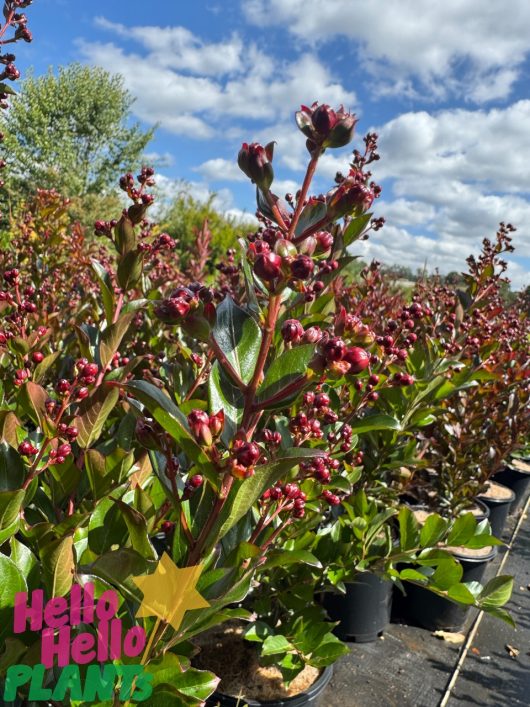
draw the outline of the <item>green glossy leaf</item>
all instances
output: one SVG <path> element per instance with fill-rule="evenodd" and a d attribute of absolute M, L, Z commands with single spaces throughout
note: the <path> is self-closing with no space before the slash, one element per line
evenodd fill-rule
<path fill-rule="evenodd" d="M 221 410 L 224 410 L 225 422 L 221 438 L 225 445 L 229 445 L 239 427 L 242 417 L 244 406 L 244 397 L 241 390 L 234 385 L 229 377 L 221 367 L 217 360 L 212 367 L 208 382 L 208 388 L 210 412 L 214 414 Z"/>
<path fill-rule="evenodd" d="M 268 553 L 266 562 L 261 568 L 268 568 L 288 566 L 294 564 L 305 564 L 322 569 L 322 565 L 318 558 L 309 551 L 300 549 L 302 550 L 279 550 Z"/>
<path fill-rule="evenodd" d="M 244 238 L 239 238 L 238 241 L 241 248 L 241 264 L 245 282 L 245 289 L 248 306 L 255 318 L 259 318 L 260 312 L 260 307 L 257 298 L 255 284 L 251 268 L 248 260 L 246 256 L 246 252 L 248 244 Z"/>
<path fill-rule="evenodd" d="M 27 585 L 24 577 L 21 571 L 11 559 L 5 555 L 0 553 L 0 639 L 3 643 L 3 638 L 8 634 L 12 632 L 13 620 L 13 611 L 15 595 L 18 593 L 27 591 Z"/>
<path fill-rule="evenodd" d="M 22 488 L 18 490 L 8 491 L 0 491 L 0 530 L 3 530 L 14 523 L 18 517 L 22 508 L 25 497 L 25 492 Z"/>
<path fill-rule="evenodd" d="M 133 549 L 140 553 L 144 558 L 156 560 L 157 555 L 149 540 L 146 520 L 140 512 L 118 499 L 114 499 L 114 503 L 119 507 L 121 511 L 129 532 L 129 541 Z"/>
<path fill-rule="evenodd" d="M 294 650 L 294 646 L 281 634 L 267 636 L 262 645 L 261 654 L 264 656 L 280 654 Z"/>
<path fill-rule="evenodd" d="M 97 260 L 91 259 L 92 268 L 94 269 L 100 288 L 103 306 L 107 323 L 111 324 L 114 314 L 114 289 L 108 272 Z"/>
<path fill-rule="evenodd" d="M 50 597 L 59 597 L 64 596 L 70 591 L 73 581 L 73 576 L 75 564 L 74 557 L 73 540 L 73 536 L 72 535 L 59 539 L 55 540 L 40 548 L 39 555 L 41 560 L 44 583 Z"/>
<path fill-rule="evenodd" d="M 112 498 L 107 497 L 102 499 L 96 507 L 90 519 L 88 529 L 88 544 L 91 550 L 98 554 L 102 554 L 108 551 L 114 546 L 124 546 L 127 536 L 128 530 L 120 508 L 113 502 Z"/>
<path fill-rule="evenodd" d="M 35 368 L 33 375 L 33 382 L 37 383 L 41 383 L 44 379 L 47 373 L 54 364 L 57 359 L 60 355 L 61 351 L 57 351 L 53 353 L 46 356 Z"/>
<path fill-rule="evenodd" d="M 422 584 L 428 584 L 428 575 L 411 568 L 407 568 L 400 571 L 399 574 L 399 578 L 404 581 L 407 580 L 416 582 L 420 582 Z"/>
<path fill-rule="evenodd" d="M 137 283 L 142 274 L 143 262 L 143 254 L 136 250 L 132 250 L 119 259 L 117 271 L 117 277 L 118 283 L 123 290 L 126 291 L 134 287 Z"/>
<path fill-rule="evenodd" d="M 466 605 L 474 605 L 475 601 L 475 597 L 466 586 L 466 585 L 462 583 L 458 583 L 449 587 L 447 591 L 447 597 L 458 603 Z"/>
<path fill-rule="evenodd" d="M 421 528 L 420 537 L 420 544 L 422 548 L 433 547 L 443 538 L 449 525 L 448 521 L 443 518 L 437 513 L 430 514 Z"/>
<path fill-rule="evenodd" d="M 274 634 L 274 631 L 269 625 L 262 621 L 254 621 L 250 627 L 246 630 L 244 635 L 246 640 L 253 642 L 261 643 L 269 636 Z"/>
<path fill-rule="evenodd" d="M 326 217 L 327 211 L 327 207 L 325 203 L 321 201 L 314 201 L 310 200 L 302 211 L 295 230 L 295 235 L 298 236 L 302 235 L 305 231 Z"/>
<path fill-rule="evenodd" d="M 98 557 L 93 563 L 79 567 L 78 571 L 82 574 L 93 575 L 118 588 L 123 595 L 137 602 L 141 596 L 141 592 L 132 580 L 132 577 L 151 573 L 156 565 L 153 561 L 147 559 L 131 548 L 120 548 L 120 549 L 107 552 Z"/>
<path fill-rule="evenodd" d="M 346 247 L 358 239 L 362 234 L 371 221 L 373 214 L 371 213 L 366 213 L 351 220 L 345 229 L 343 235 L 343 242 Z"/>
<path fill-rule="evenodd" d="M 499 546 L 504 545 L 503 541 L 488 533 L 480 533 L 475 535 L 474 535 L 468 540 L 462 544 L 464 547 L 472 549 L 480 549 L 485 547 L 494 546 Z"/>
<path fill-rule="evenodd" d="M 406 507 L 402 507 L 398 514 L 400 547 L 401 551 L 407 551 L 415 548 L 418 546 L 420 539 L 420 531 L 418 523 L 412 511 Z"/>
<path fill-rule="evenodd" d="M 379 430 L 394 430 L 398 431 L 401 429 L 399 421 L 391 416 L 375 414 L 376 415 L 368 415 L 358 420 L 352 421 L 350 425 L 354 433 L 360 433 Z"/>
<path fill-rule="evenodd" d="M 0 530 L 0 545 L 1 545 L 14 536 L 19 531 L 20 527 L 20 518 L 17 517 L 11 524 Z"/>
<path fill-rule="evenodd" d="M 190 668 L 184 669 L 177 655 L 166 651 L 161 661 L 149 662 L 145 667 L 145 671 L 153 675 L 153 687 L 163 685 L 170 689 L 170 693 L 177 693 L 194 699 L 199 703 L 207 699 L 215 690 L 219 682 L 218 678 L 211 672 Z M 175 701 L 170 704 L 179 705 Z"/>
<path fill-rule="evenodd" d="M 123 386 L 129 392 L 147 408 L 155 420 L 172 436 L 187 456 L 199 466 L 202 473 L 206 474 L 211 482 L 216 485 L 218 484 L 218 476 L 213 465 L 203 450 L 197 443 L 189 430 L 186 417 L 181 412 L 172 400 L 153 384 L 143 381 L 133 381 Z"/>
<path fill-rule="evenodd" d="M 53 437 L 55 433 L 55 427 L 48 417 L 46 412 L 45 403 L 49 396 L 43 387 L 32 381 L 27 381 L 20 391 L 19 396 L 19 402 L 25 411 L 47 436 Z"/>
<path fill-rule="evenodd" d="M 26 477 L 25 466 L 21 456 L 15 449 L 5 442 L 0 442 L 0 490 L 5 491 L 14 491 L 19 490 L 22 486 Z"/>
<path fill-rule="evenodd" d="M 10 539 L 10 557 L 22 573 L 26 580 L 29 588 L 38 588 L 36 587 L 31 587 L 30 578 L 39 574 L 38 560 L 27 546 L 13 537 Z"/>
<path fill-rule="evenodd" d="M 80 447 L 85 448 L 90 447 L 93 443 L 99 439 L 105 423 L 119 399 L 119 389 L 115 387 L 108 388 L 104 383 L 89 397 L 84 400 L 80 405 L 78 415 L 75 419 L 75 425 L 78 429 L 79 433 L 76 440 Z"/>
<path fill-rule="evenodd" d="M 451 557 L 448 557 L 440 561 L 430 579 L 433 584 L 438 588 L 442 590 L 448 590 L 453 585 L 459 583 L 462 577 L 463 571 L 461 564 Z"/>
<path fill-rule="evenodd" d="M 491 579 L 484 587 L 479 596 L 481 607 L 488 608 L 495 608 L 500 607 L 507 603 L 511 596 L 513 589 L 514 577 L 506 575 L 501 575 Z"/>
<path fill-rule="evenodd" d="M 309 365 L 315 354 L 315 347 L 311 344 L 305 344 L 285 351 L 279 357 L 274 359 L 267 370 L 263 382 L 258 391 L 256 403 L 266 409 L 272 409 L 285 406 L 292 396 L 283 397 L 279 396 L 282 390 L 297 380 L 303 381 L 307 373 Z M 280 399 L 270 404 L 264 404 L 275 395 Z M 294 394 L 295 397 L 301 389 L 297 389 Z"/>
<path fill-rule="evenodd" d="M 249 383 L 254 373 L 261 343 L 261 331 L 253 316 L 243 309 L 235 304 L 228 295 L 216 310 L 216 321 L 212 331 L 212 336 L 240 378 L 245 383 Z"/>
<path fill-rule="evenodd" d="M 126 312 L 119 317 L 117 321 L 109 326 L 102 332 L 99 347 L 99 361 L 100 365 L 104 370 L 110 364 L 114 355 L 118 350 L 123 339 L 129 328 L 131 323 L 135 316 L 135 312 Z"/>
<path fill-rule="evenodd" d="M 477 525 L 476 520 L 472 513 L 468 512 L 460 516 L 455 520 L 453 525 L 447 538 L 447 545 L 452 546 L 460 546 L 468 542 L 475 533 Z"/>
<path fill-rule="evenodd" d="M 484 610 L 490 615 L 496 618 L 503 620 L 513 628 L 516 628 L 517 625 L 513 618 L 508 611 L 502 608 L 496 607 L 486 607 Z"/>

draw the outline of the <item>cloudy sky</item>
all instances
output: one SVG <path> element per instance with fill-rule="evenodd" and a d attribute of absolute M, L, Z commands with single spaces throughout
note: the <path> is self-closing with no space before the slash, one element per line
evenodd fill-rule
<path fill-rule="evenodd" d="M 384 187 L 375 213 L 386 218 L 387 226 L 358 248 L 364 257 L 416 267 L 437 267 L 443 272 L 463 269 L 465 256 L 477 250 L 484 235 L 492 235 L 501 219 L 518 226 L 509 274 L 517 288 L 530 282 L 530 1 L 513 0 L 507 5 L 499 0 L 386 0 L 376 3 L 365 0 L 168 0 L 156 3 L 134 0 L 90 0 L 37 0 L 28 10 L 35 43 L 20 50 L 18 64 L 22 70 L 33 64 L 36 73 L 77 60 L 123 74 L 127 88 L 135 95 L 134 114 L 143 124 L 160 126 L 148 152 L 167 181 L 184 178 L 198 197 L 215 190 L 220 210 L 253 212 L 253 191 L 234 161 L 241 142 L 276 140 L 274 190 L 281 195 L 298 188 L 307 158 L 303 137 L 294 126 L 293 111 L 316 100 L 336 106 L 342 103 L 359 116 L 357 143 L 369 129 L 379 132 L 381 160 L 375 165 L 374 176 Z M 348 149 L 325 153 L 315 185 L 316 193 L 330 188 L 336 170 L 348 168 Z"/>

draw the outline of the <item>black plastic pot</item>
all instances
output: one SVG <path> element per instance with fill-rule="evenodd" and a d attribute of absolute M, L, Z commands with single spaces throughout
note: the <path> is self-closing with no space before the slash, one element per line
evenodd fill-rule
<path fill-rule="evenodd" d="M 407 583 L 407 600 L 408 616 L 416 623 L 432 631 L 439 630 L 454 632 L 462 630 L 471 607 L 462 607 L 419 586 Z M 476 558 L 454 553 L 455 558 L 461 562 L 463 569 L 463 574 L 461 582 L 481 581 L 488 563 L 496 556 L 496 546 L 491 551 L 487 556 Z"/>
<path fill-rule="evenodd" d="M 259 701 L 245 698 L 245 699 L 235 697 L 218 692 L 215 692 L 206 702 L 207 707 L 305 707 L 308 705 L 314 705 L 326 688 L 332 676 L 333 672 L 332 666 L 328 666 L 322 672 L 315 682 L 305 691 L 291 697 L 283 698 L 276 700 L 267 700 Z"/>
<path fill-rule="evenodd" d="M 524 504 L 530 492 L 530 472 L 517 469 L 507 465 L 504 469 L 494 475 L 493 479 L 514 491 L 515 495 L 515 499 L 512 503 L 509 511 L 512 515 L 519 511 Z"/>
<path fill-rule="evenodd" d="M 374 641 L 383 633 L 390 621 L 393 584 L 369 572 L 362 572 L 357 575 L 355 581 L 346 583 L 346 594 L 327 592 L 322 595 L 321 601 L 331 621 L 339 621 L 333 632 L 342 640 L 349 640 L 361 643 Z"/>
<path fill-rule="evenodd" d="M 484 504 L 488 506 L 490 512 L 489 517 L 489 522 L 491 526 L 492 534 L 500 539 L 503 533 L 510 508 L 515 498 L 515 494 L 513 490 L 509 489 L 501 484 L 497 485 L 502 486 L 511 492 L 509 498 L 500 498 L 481 496 L 480 499 Z"/>

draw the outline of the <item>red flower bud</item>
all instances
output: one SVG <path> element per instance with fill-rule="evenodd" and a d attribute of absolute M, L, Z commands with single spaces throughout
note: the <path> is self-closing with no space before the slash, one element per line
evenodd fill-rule
<path fill-rule="evenodd" d="M 286 257 L 295 257 L 298 253 L 296 246 L 292 242 L 287 240 L 283 238 L 281 238 L 276 241 L 274 248 L 274 251 L 283 258 Z"/>
<path fill-rule="evenodd" d="M 225 417 L 224 411 L 221 410 L 215 414 L 209 417 L 209 425 L 212 435 L 216 437 L 221 434 L 224 427 Z"/>
<path fill-rule="evenodd" d="M 317 326 L 312 326 L 307 329 L 304 333 L 302 339 L 304 343 L 317 343 L 322 337 L 322 333 L 321 329 Z"/>
<path fill-rule="evenodd" d="M 191 432 L 199 443 L 203 443 L 207 446 L 211 445 L 213 441 L 212 433 L 210 429 L 210 419 L 207 413 L 198 409 L 193 409 L 187 417 Z"/>
<path fill-rule="evenodd" d="M 331 505 L 339 505 L 340 503 L 340 498 L 329 490 L 325 490 L 324 492 L 323 490 L 322 497 Z"/>
<path fill-rule="evenodd" d="M 370 354 L 365 350 L 358 347 L 351 347 L 345 352 L 344 359 L 350 363 L 350 373 L 357 374 L 366 369 L 370 364 Z"/>
<path fill-rule="evenodd" d="M 318 253 L 324 253 L 328 252 L 332 248 L 334 241 L 332 234 L 326 231 L 322 231 L 315 234 L 316 244 L 316 248 Z"/>
<path fill-rule="evenodd" d="M 35 452 L 33 451 L 34 449 L 33 445 L 28 441 L 24 441 L 20 443 L 18 447 L 18 451 L 21 455 L 26 456 L 32 456 Z"/>
<path fill-rule="evenodd" d="M 250 442 L 236 441 L 233 452 L 236 462 L 242 466 L 247 468 L 255 465 L 261 454 L 260 449 L 256 443 Z"/>
<path fill-rule="evenodd" d="M 299 255 L 291 262 L 290 266 L 291 274 L 294 279 L 306 280 L 310 277 L 314 269 L 314 261 L 307 255 Z"/>
<path fill-rule="evenodd" d="M 81 371 L 83 376 L 88 377 L 92 377 L 97 375 L 99 370 L 98 365 L 94 363 L 87 363 L 87 364 L 83 366 L 82 371 Z"/>
<path fill-rule="evenodd" d="M 329 361 L 338 361 L 342 360 L 346 351 L 346 345 L 344 341 L 339 337 L 333 337 L 325 344 L 324 349 L 324 354 L 328 362 Z"/>
<path fill-rule="evenodd" d="M 60 379 L 57 385 L 57 389 L 59 393 L 65 393 L 69 391 L 70 389 L 70 385 L 69 381 L 65 379 Z"/>
<path fill-rule="evenodd" d="M 281 333 L 283 338 L 286 343 L 298 343 L 301 339 L 304 333 L 303 327 L 299 321 L 295 319 L 289 319 L 284 322 L 281 328 Z"/>
<path fill-rule="evenodd" d="M 274 178 L 272 164 L 274 144 L 272 141 L 264 147 L 257 143 L 243 143 L 238 155 L 238 164 L 241 170 L 257 185 L 260 190 L 265 191 L 269 190 Z"/>
<path fill-rule="evenodd" d="M 44 357 L 44 354 L 43 356 L 42 352 L 37 351 L 32 354 L 32 361 L 37 364 L 43 361 Z"/>
<path fill-rule="evenodd" d="M 265 254 L 260 254 L 256 259 L 254 266 L 254 272 L 259 278 L 268 281 L 273 280 L 279 276 L 281 271 L 282 258 L 273 252 Z"/>

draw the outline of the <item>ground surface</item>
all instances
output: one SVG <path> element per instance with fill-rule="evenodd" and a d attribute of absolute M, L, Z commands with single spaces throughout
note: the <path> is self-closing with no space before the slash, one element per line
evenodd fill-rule
<path fill-rule="evenodd" d="M 515 630 L 503 622 L 483 616 L 449 694 L 447 689 L 455 673 L 464 646 L 449 643 L 433 636 L 425 629 L 393 623 L 383 638 L 374 643 L 362 644 L 350 644 L 351 652 L 336 663 L 332 682 L 319 702 L 319 707 L 437 707 L 443 704 L 449 707 L 473 706 L 504 707 L 530 705 L 530 520 L 526 514 L 501 572 L 515 576 L 514 593 L 508 606 L 517 624 Z M 503 558 L 502 553 L 490 566 L 487 578 L 496 573 Z M 510 518 L 504 540 L 511 538 L 516 519 Z M 467 631 L 471 630 L 476 613 L 468 620 Z"/>

